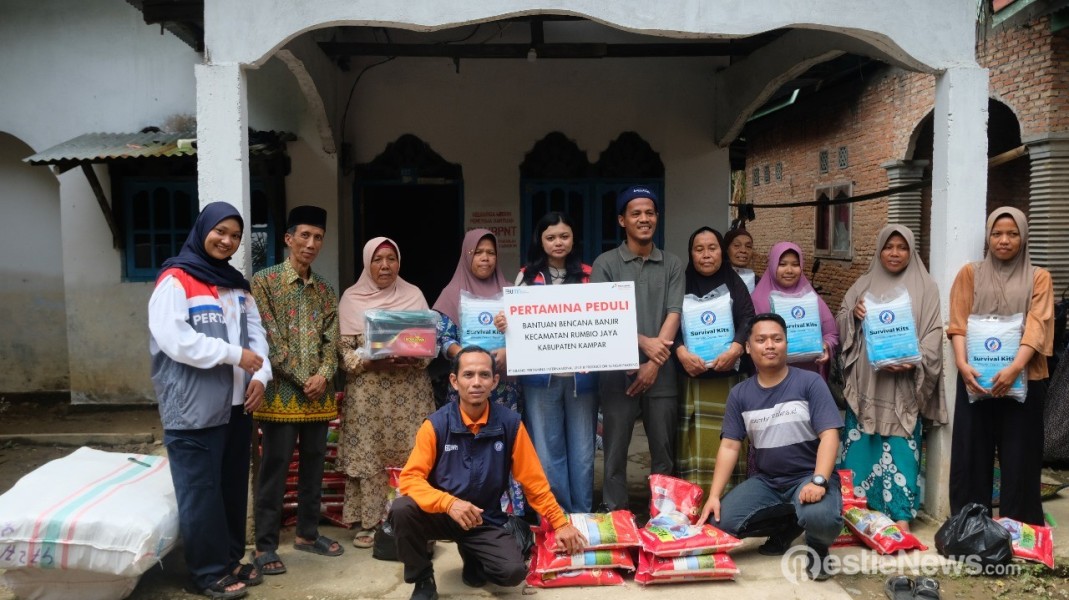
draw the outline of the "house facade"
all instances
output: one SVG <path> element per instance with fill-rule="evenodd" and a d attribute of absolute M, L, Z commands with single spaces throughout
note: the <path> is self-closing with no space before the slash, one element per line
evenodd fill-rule
<path fill-rule="evenodd" d="M 0 357 L 11 366 L 0 379 L 0 393 L 59 391 L 82 403 L 151 402 L 145 314 L 154 268 L 180 245 L 196 207 L 221 199 L 240 207 L 252 232 L 234 260 L 250 274 L 255 261 L 281 260 L 279 220 L 292 205 L 316 204 L 329 210 L 327 240 L 316 266 L 339 290 L 357 278 L 363 241 L 381 233 L 397 237 L 405 261 L 401 274 L 419 283 L 432 302 L 457 260 L 464 230 L 484 226 L 498 232 L 503 269 L 511 273 L 520 266 L 530 225 L 547 209 L 566 209 L 579 221 L 587 261 L 619 240 L 611 200 L 619 188 L 635 181 L 657 186 L 664 199 L 661 238 L 668 249 L 684 256 L 687 235 L 700 224 L 726 228 L 731 216 L 729 146 L 749 119 L 784 82 L 843 54 L 863 55 L 932 78 L 932 224 L 950 250 L 932 259 L 932 273 L 947 286 L 959 264 L 977 256 L 982 228 L 960 226 L 955 214 L 982 214 L 986 150 L 985 118 L 988 72 L 976 62 L 973 2 L 909 0 L 872 7 L 845 0 L 824 2 L 820 13 L 791 0 L 637 2 L 501 0 L 497 1 L 205 0 L 183 14 L 166 13 L 172 3 L 144 0 L 84 3 L 71 0 L 11 0 L 0 5 L 0 37 L 8 48 L 0 65 L 0 201 L 8 287 L 0 293 L 0 306 L 23 317 L 0 337 Z"/>

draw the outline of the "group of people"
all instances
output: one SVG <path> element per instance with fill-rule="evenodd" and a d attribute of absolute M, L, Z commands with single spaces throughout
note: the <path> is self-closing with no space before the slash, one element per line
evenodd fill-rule
<path fill-rule="evenodd" d="M 364 352 L 365 314 L 369 309 L 426 310 L 430 306 L 420 289 L 400 278 L 401 250 L 393 240 L 375 237 L 363 247 L 363 271 L 339 301 L 328 283 L 310 268 L 323 244 L 327 213 L 316 207 L 296 207 L 289 215 L 285 237 L 290 257 L 247 280 L 227 262 L 240 243 L 245 224 L 229 204 L 215 202 L 204 207 L 179 255 L 165 262 L 149 305 L 153 373 L 175 485 L 192 589 L 215 598 L 234 598 L 286 567 L 277 553 L 284 487 L 293 450 L 300 454 L 295 548 L 328 556 L 342 555 L 342 545 L 317 531 L 327 423 L 338 415 L 333 381 L 338 366 L 346 375 L 337 465 L 347 475 L 343 520 L 358 525 L 353 544 L 369 548 L 382 521 L 390 490 L 386 468 L 402 466 L 399 493 L 389 517 L 414 598 L 437 598 L 426 540 L 456 539 L 464 564 L 464 583 L 514 585 L 522 580 L 523 558 L 502 528 L 506 515 L 532 509 L 555 529 L 561 550 L 576 551 L 585 543 L 564 514 L 629 508 L 626 467 L 634 422 L 643 418 L 653 473 L 676 474 L 709 490 L 703 518 L 739 536 L 769 536 L 761 552 L 781 555 L 801 532 L 817 557 L 823 556 L 842 527 L 837 465 L 855 471 L 856 493 L 907 529 L 920 504 L 922 428 L 948 422 L 941 381 L 943 326 L 938 289 L 922 263 L 911 230 L 892 224 L 879 231 L 874 261 L 847 293 L 836 316 L 817 295 L 822 348 L 809 362 L 788 362 L 788 325 L 774 309 L 775 297 L 812 293 L 800 247 L 788 241 L 772 245 L 764 275 L 752 272 L 753 238 L 745 229 L 698 228 L 689 238 L 687 263 L 653 244 L 662 207 L 654 191 L 637 185 L 619 194 L 616 206 L 624 241 L 586 266 L 569 216 L 553 211 L 536 222 L 527 258 L 513 285 L 580 285 L 591 282 L 634 282 L 640 365 L 637 370 L 506 377 L 507 350 L 465 346 L 458 331 L 462 295 L 493 298 L 509 284 L 497 261 L 497 238 L 485 228 L 467 232 L 454 276 L 432 306 L 439 314 L 437 344 L 450 364 L 449 402 L 436 410 L 427 360 L 396 357 L 370 360 Z M 985 259 L 962 268 L 951 290 L 949 335 L 959 373 L 949 494 L 954 512 L 970 502 L 990 505 L 994 456 L 1002 460 L 1002 515 L 1041 524 L 1039 489 L 1042 438 L 1021 431 L 1041 431 L 1046 364 L 1054 338 L 1051 275 L 1029 262 L 1026 219 L 1016 208 L 999 208 L 988 219 Z M 908 291 L 921 354 L 919 363 L 873 369 L 864 333 L 865 299 L 901 289 Z M 987 383 L 968 363 L 964 341 L 970 314 L 1026 315 L 1019 353 L 1013 362 Z M 700 298 L 730 294 L 734 337 L 721 355 L 705 360 L 686 346 L 680 325 L 684 295 Z M 253 417 L 264 433 L 255 502 L 256 545 L 251 564 L 243 563 L 247 471 Z M 594 505 L 595 435 L 601 410 L 605 473 L 600 508 Z M 845 421 L 826 383 L 836 356 L 842 365 Z M 1029 382 L 1023 403 L 1003 397 L 1022 372 Z M 502 333 L 509 325 L 501 312 L 493 322 Z M 810 575 L 827 576 L 817 561 Z"/>

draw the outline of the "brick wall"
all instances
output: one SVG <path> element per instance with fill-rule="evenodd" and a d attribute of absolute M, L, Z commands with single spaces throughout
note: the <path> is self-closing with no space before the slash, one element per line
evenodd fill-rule
<path fill-rule="evenodd" d="M 887 189 L 887 173 L 879 164 L 893 160 L 931 158 L 931 128 L 921 127 L 934 105 L 935 76 L 887 67 L 865 78 L 803 97 L 794 105 L 749 124 L 743 134 L 747 140 L 747 200 L 758 205 L 814 200 L 815 188 L 849 182 L 854 196 Z M 1019 139 L 1051 131 L 1069 131 L 1069 31 L 1051 34 L 1045 18 L 1023 27 L 990 34 L 978 46 L 978 61 L 991 72 L 991 97 L 1008 106 L 1007 119 L 995 120 L 991 131 L 993 155 L 1019 144 Z M 867 268 L 874 255 L 875 234 L 887 220 L 886 199 L 853 204 L 852 220 L 853 254 L 849 260 L 823 258 L 814 284 L 822 287 L 826 302 L 836 313 L 846 290 Z M 806 254 L 807 276 L 814 259 L 815 207 L 756 210 L 757 219 L 747 226 L 754 235 L 757 270 L 764 271 L 768 249 L 777 241 L 788 240 L 797 243 Z M 1028 159 L 1023 157 L 989 172 L 989 200 L 993 205 L 1010 204 L 1026 208 L 1028 195 Z M 846 146 L 850 162 L 844 170 L 837 167 L 838 148 Z M 828 150 L 829 172 L 820 173 L 819 152 Z M 754 186 L 753 169 L 758 168 L 762 179 Z M 777 162 L 782 165 L 782 180 L 775 179 Z M 930 210 L 925 207 L 923 225 L 927 230 Z M 766 165 L 772 175 L 766 184 L 763 176 Z M 1015 114 L 1020 130 L 1013 129 Z M 927 243 L 921 249 L 927 258 Z M 930 189 L 924 195 L 930 203 Z"/>

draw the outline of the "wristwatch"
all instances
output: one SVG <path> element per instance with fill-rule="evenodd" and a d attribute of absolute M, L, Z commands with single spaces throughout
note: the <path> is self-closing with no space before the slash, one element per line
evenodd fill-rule
<path fill-rule="evenodd" d="M 828 480 L 823 476 L 819 474 L 815 474 L 811 479 L 811 482 L 814 484 L 827 489 L 828 485 Z"/>

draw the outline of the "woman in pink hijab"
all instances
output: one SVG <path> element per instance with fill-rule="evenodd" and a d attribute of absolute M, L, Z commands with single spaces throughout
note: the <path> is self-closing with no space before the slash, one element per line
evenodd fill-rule
<path fill-rule="evenodd" d="M 804 274 L 803 254 L 800 247 L 791 242 L 779 242 L 770 249 L 765 273 L 751 295 L 754 307 L 755 314 L 772 312 L 770 298 L 771 293 L 775 291 L 791 295 L 798 295 L 815 290 Z M 833 355 L 839 343 L 839 334 L 836 320 L 823 299 L 817 294 L 824 348 L 823 355 L 812 362 L 793 363 L 790 365 L 819 373 L 827 381 L 829 360 Z"/>
<path fill-rule="evenodd" d="M 430 359 L 394 357 L 370 360 L 357 351 L 364 346 L 366 311 L 373 308 L 391 310 L 428 310 L 427 302 L 419 289 L 399 277 L 400 253 L 396 243 L 384 236 L 369 240 L 363 250 L 364 269 L 356 283 L 345 291 L 339 303 L 338 313 L 341 338 L 338 344 L 341 368 L 346 372 L 345 400 L 342 409 L 342 429 L 338 449 L 338 466 L 347 476 L 343 509 L 343 521 L 360 523 L 353 544 L 359 548 L 371 548 L 374 534 L 382 518 L 389 491 L 386 467 L 403 467 L 422 421 L 434 410 L 431 382 L 426 370 Z"/>

